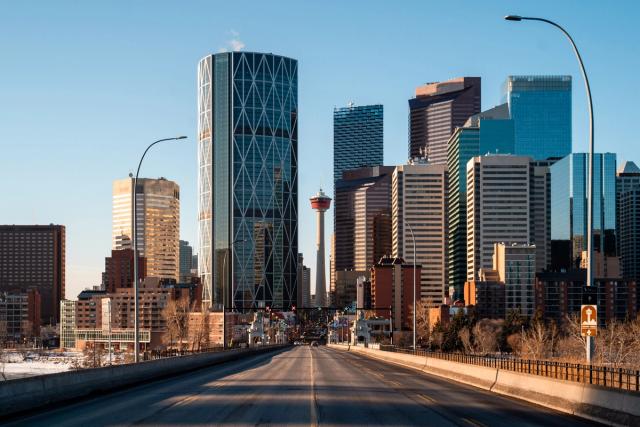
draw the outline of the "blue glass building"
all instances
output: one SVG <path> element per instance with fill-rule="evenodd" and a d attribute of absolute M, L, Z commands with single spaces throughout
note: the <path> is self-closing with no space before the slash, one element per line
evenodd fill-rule
<path fill-rule="evenodd" d="M 551 177 L 551 235 L 553 251 L 560 250 L 569 252 L 568 254 L 552 253 L 552 258 L 568 258 L 571 264 L 569 268 L 578 266 L 582 251 L 587 250 L 588 166 L 588 153 L 573 153 L 556 162 L 550 167 Z M 594 209 L 593 214 L 594 250 L 609 256 L 616 256 L 616 155 L 612 153 L 595 153 L 594 158 Z M 561 246 L 560 242 L 569 242 Z"/>
<path fill-rule="evenodd" d="M 515 154 L 531 156 L 536 160 L 544 160 L 551 157 L 560 158 L 564 157 L 571 153 L 572 140 L 571 123 L 571 91 L 572 81 L 571 76 L 509 76 L 505 84 L 506 99 L 509 106 L 510 116 L 514 120 L 515 130 Z"/>
<path fill-rule="evenodd" d="M 342 178 L 343 171 L 370 166 L 381 166 L 383 162 L 383 105 L 354 106 L 351 102 L 347 107 L 334 109 L 334 190 L 336 181 Z"/>
<path fill-rule="evenodd" d="M 203 302 L 213 308 L 221 308 L 224 295 L 226 309 L 232 307 L 240 310 L 268 306 L 285 309 L 295 304 L 297 287 L 298 238 L 297 221 L 297 114 L 297 60 L 271 54 L 243 52 L 230 52 L 206 56 L 200 61 L 198 69 L 199 249 L 199 270 L 203 285 Z"/>

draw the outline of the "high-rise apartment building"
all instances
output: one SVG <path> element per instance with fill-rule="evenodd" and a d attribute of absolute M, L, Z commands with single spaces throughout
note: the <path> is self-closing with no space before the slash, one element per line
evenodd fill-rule
<path fill-rule="evenodd" d="M 275 308 L 288 308 L 296 303 L 298 239 L 298 174 L 297 161 L 298 133 L 297 60 L 271 54 L 244 52 L 226 52 L 207 56 L 198 63 L 198 149 L 199 173 L 198 181 L 199 249 L 199 270 L 204 292 L 203 303 L 219 310 L 226 294 L 226 306 L 241 310 L 268 305 Z"/>
<path fill-rule="evenodd" d="M 40 337 L 41 313 L 41 301 L 39 292 L 36 288 L 32 288 L 25 291 L 0 292 L 0 341 L 4 343 L 8 342 L 21 343 Z"/>
<path fill-rule="evenodd" d="M 32 288 L 38 289 L 41 299 L 41 315 L 42 323 L 55 325 L 59 322 L 60 308 L 60 301 L 64 298 L 65 292 L 65 225 L 0 225 L 0 291 L 20 291 L 25 292 Z"/>
<path fill-rule="evenodd" d="M 61 301 L 60 328 L 60 349 L 73 349 L 76 345 L 75 335 L 76 325 L 76 307 L 77 301 L 65 299 Z"/>
<path fill-rule="evenodd" d="M 533 317 L 535 309 L 535 299 L 534 292 L 536 261 L 536 250 L 535 245 L 519 244 L 514 243 L 510 244 L 499 243 L 494 245 L 494 253 L 493 268 L 497 271 L 500 282 L 504 283 L 505 289 L 505 314 L 512 310 L 519 310 L 522 316 Z"/>
<path fill-rule="evenodd" d="M 137 248 L 139 256 L 145 257 L 147 264 L 147 276 L 179 280 L 179 236 L 180 214 L 180 188 L 175 182 L 162 178 L 157 179 L 139 178 L 137 184 L 136 194 Z M 132 197 L 133 178 L 113 181 L 112 249 L 116 250 L 132 248 L 133 224 Z"/>
<path fill-rule="evenodd" d="M 453 133 L 456 127 L 461 127 L 470 116 L 481 112 L 481 79 L 477 77 L 462 77 L 443 82 L 429 83 L 417 88 L 415 92 L 415 97 L 409 100 L 409 158 L 422 157 L 428 157 L 430 164 L 447 164 L 447 142 Z"/>
<path fill-rule="evenodd" d="M 620 168 L 617 173 L 616 183 L 617 215 L 617 231 L 618 253 L 620 257 L 623 278 L 632 279 L 640 284 L 640 169 L 633 162 L 627 161 Z"/>
<path fill-rule="evenodd" d="M 119 288 L 130 288 L 134 286 L 134 256 L 133 249 L 129 249 L 111 250 L 111 256 L 105 258 L 104 289 L 108 292 L 114 292 Z M 138 256 L 138 280 L 141 281 L 147 276 L 147 266 L 145 257 Z"/>
<path fill-rule="evenodd" d="M 342 178 L 342 173 L 347 170 L 370 166 L 378 166 L 383 164 L 383 105 L 375 105 L 356 106 L 350 102 L 347 107 L 334 109 L 333 121 L 334 127 L 334 139 L 333 143 L 334 155 L 334 183 Z"/>
<path fill-rule="evenodd" d="M 544 160 L 551 157 L 562 158 L 571 153 L 572 130 L 571 132 L 571 113 L 572 81 L 571 76 L 509 76 L 505 84 L 505 93 L 511 117 L 514 121 L 515 127 L 515 155 L 532 156 L 536 160 Z"/>
<path fill-rule="evenodd" d="M 422 162 L 413 162 L 409 164 L 397 166 L 392 176 L 392 252 L 394 258 L 402 258 L 408 263 L 414 263 L 414 246 L 410 226 L 415 236 L 415 262 L 422 265 L 421 274 L 421 297 L 426 299 L 430 304 L 442 305 L 447 287 L 447 262 L 446 258 L 447 244 L 447 166 L 442 164 L 429 164 Z"/>
<path fill-rule="evenodd" d="M 551 165 L 551 219 L 552 259 L 567 259 L 570 265 L 556 266 L 567 270 L 579 266 L 582 251 L 587 250 L 588 168 L 588 153 L 573 153 Z M 616 155 L 612 153 L 595 153 L 594 158 L 594 174 L 593 249 L 605 256 L 616 256 Z"/>
<path fill-rule="evenodd" d="M 187 283 L 191 281 L 191 275 L 193 256 L 193 250 L 192 246 L 190 246 L 188 241 L 179 240 L 179 283 Z"/>
<path fill-rule="evenodd" d="M 451 298 L 461 298 L 463 294 L 463 288 L 467 275 L 467 268 L 466 189 L 466 166 L 468 161 L 475 156 L 490 153 L 512 154 L 514 150 L 514 129 L 513 122 L 509 117 L 507 105 L 503 104 L 469 118 L 463 127 L 456 128 L 447 145 L 448 189 L 448 244 L 447 253 L 449 287 L 453 286 L 455 290 L 455 296 L 451 294 Z"/>
<path fill-rule="evenodd" d="M 493 264 L 494 243 L 517 244 L 529 244 L 531 236 L 530 221 L 531 212 L 530 207 L 530 164 L 531 158 L 522 156 L 500 155 L 476 156 L 467 162 L 467 282 L 478 279 L 479 268 L 491 269 Z"/>
<path fill-rule="evenodd" d="M 376 166 L 344 171 L 341 179 L 336 182 L 334 209 L 334 229 L 335 243 L 333 249 L 335 254 L 331 262 L 331 289 L 334 290 L 335 272 L 360 270 L 360 274 L 367 276 L 370 267 L 382 257 L 391 253 L 391 177 L 395 168 L 387 166 Z"/>

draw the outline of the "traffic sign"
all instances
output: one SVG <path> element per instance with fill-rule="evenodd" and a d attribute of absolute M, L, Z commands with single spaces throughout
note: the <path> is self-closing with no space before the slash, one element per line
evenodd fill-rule
<path fill-rule="evenodd" d="M 596 305 L 581 305 L 581 336 L 587 336 L 591 337 L 597 335 L 597 309 Z"/>

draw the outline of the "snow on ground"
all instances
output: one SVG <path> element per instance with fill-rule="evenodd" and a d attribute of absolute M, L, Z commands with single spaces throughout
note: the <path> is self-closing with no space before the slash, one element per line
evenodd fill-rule
<path fill-rule="evenodd" d="M 0 361 L 0 372 L 3 372 L 7 380 L 63 372 L 67 371 L 72 368 L 73 360 L 82 357 L 81 353 L 57 353 L 49 352 L 41 354 L 35 353 L 28 353 L 25 355 L 15 352 L 2 353 L 2 361 Z M 0 373 L 0 381 L 3 379 Z"/>

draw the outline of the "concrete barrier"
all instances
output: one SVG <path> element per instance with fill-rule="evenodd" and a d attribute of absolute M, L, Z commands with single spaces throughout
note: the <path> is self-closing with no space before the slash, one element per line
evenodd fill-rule
<path fill-rule="evenodd" d="M 5 417 L 25 411 L 90 395 L 114 390 L 148 381 L 171 376 L 222 363 L 287 347 L 283 345 L 205 353 L 142 362 L 137 364 L 118 365 L 107 367 L 87 369 L 25 378 L 6 381 L 0 383 L 0 417 Z"/>
<path fill-rule="evenodd" d="M 623 426 L 633 426 L 640 425 L 640 393 L 562 380 L 510 371 L 455 362 L 434 358 L 375 350 L 362 347 L 337 345 L 329 345 L 333 348 L 360 353 L 368 357 L 400 365 L 481 388 L 499 394 L 517 398 L 557 410 L 597 421 L 608 425 Z"/>

